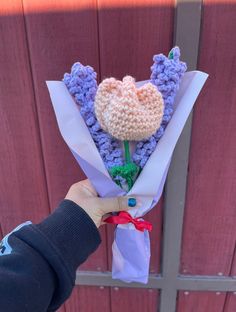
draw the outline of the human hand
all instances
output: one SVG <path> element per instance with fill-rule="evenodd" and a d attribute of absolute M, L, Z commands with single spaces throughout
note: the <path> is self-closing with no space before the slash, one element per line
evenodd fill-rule
<path fill-rule="evenodd" d="M 104 223 L 102 221 L 106 214 L 113 212 L 127 210 L 135 206 L 135 208 L 139 207 L 139 202 L 134 198 L 127 196 L 111 198 L 100 198 L 97 193 L 88 179 L 73 184 L 70 188 L 65 198 L 71 200 L 85 210 L 85 211 L 90 217 L 94 222 L 97 227 Z"/>

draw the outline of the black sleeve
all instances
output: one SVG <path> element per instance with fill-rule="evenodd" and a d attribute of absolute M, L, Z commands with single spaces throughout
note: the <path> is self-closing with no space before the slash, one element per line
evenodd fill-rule
<path fill-rule="evenodd" d="M 0 311 L 9 312 L 33 312 L 56 311 L 60 306 L 70 295 L 74 286 L 77 267 L 85 261 L 90 254 L 96 250 L 101 241 L 100 236 L 95 224 L 83 209 L 70 200 L 63 200 L 57 209 L 47 218 L 39 224 L 33 224 L 29 222 L 18 227 L 3 239 L 0 246 Z"/>

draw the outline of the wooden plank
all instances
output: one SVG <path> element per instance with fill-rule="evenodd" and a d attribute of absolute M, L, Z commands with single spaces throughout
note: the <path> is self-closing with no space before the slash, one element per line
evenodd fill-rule
<path fill-rule="evenodd" d="M 66 311 L 69 312 L 78 312 L 82 311 L 85 312 L 104 311 L 111 312 L 110 307 L 110 291 L 109 287 L 105 287 L 101 286 L 99 287 L 85 286 L 82 287 L 80 286 L 75 288 L 69 300 L 70 304 L 68 305 L 66 301 Z"/>
<path fill-rule="evenodd" d="M 234 292 L 227 293 L 225 304 L 223 312 L 231 312 L 236 311 L 236 288 Z M 234 254 L 233 258 L 231 270 L 230 275 L 236 278 L 236 248 Z"/>
<path fill-rule="evenodd" d="M 228 292 L 226 301 L 225 306 L 223 312 L 232 312 L 236 311 L 236 292 L 234 293 L 229 293 Z"/>
<path fill-rule="evenodd" d="M 34 84 L 36 92 L 36 99 L 43 149 L 51 209 L 55 208 L 60 200 L 64 197 L 70 185 L 75 182 L 84 178 L 83 174 L 63 140 L 56 125 L 56 121 L 45 83 L 45 80 L 58 80 L 62 79 L 64 72 L 69 71 L 73 63 L 79 60 L 84 64 L 88 64 L 92 66 L 99 72 L 97 29 L 96 0 L 84 1 L 68 0 L 65 8 L 65 1 L 61 0 L 60 1 L 46 0 L 40 1 L 40 12 L 34 11 L 36 1 L 23 0 L 25 14 Z M 93 301 L 100 305 L 105 301 L 109 300 L 106 292 L 93 291 L 93 300 L 88 297 L 89 292 L 76 287 L 73 296 L 66 304 L 66 310 L 71 311 L 78 311 L 80 302 L 87 302 L 87 309 L 93 306 Z M 82 267 L 83 269 L 100 270 L 107 270 L 106 239 L 102 228 L 101 233 L 103 242 L 97 251 Z M 62 5 L 65 10 L 59 10 Z M 78 298 L 78 301 L 72 298 Z"/>
<path fill-rule="evenodd" d="M 34 98 L 34 94 L 30 69 L 22 8 L 21 0 L 14 0 L 10 2 L 5 2 L 0 8 L 0 36 L 1 40 L 0 59 L 1 74 L 0 81 L 0 129 L 1 145 L 0 168 L 0 218 L 3 234 L 4 235 L 20 223 L 26 220 L 31 220 L 36 223 L 47 214 L 49 210 L 43 163 L 42 159 L 37 117 Z M 12 16 L 12 12 L 18 13 Z"/>
<path fill-rule="evenodd" d="M 209 73 L 209 78 L 199 99 L 194 111 L 187 192 L 184 230 L 182 248 L 183 247 L 181 273 L 213 275 L 229 275 L 234 249 L 236 234 L 235 195 L 233 191 L 236 186 L 236 175 L 235 170 L 236 148 L 235 144 L 236 136 L 236 127 L 235 123 L 236 113 L 235 98 L 236 92 L 232 78 L 236 71 L 234 59 L 234 52 L 236 45 L 234 30 L 236 25 L 235 14 L 235 6 L 228 4 L 216 4 L 206 0 L 204 2 L 199 61 L 198 68 Z M 197 301 L 202 306 L 202 297 L 196 293 L 184 299 L 180 294 L 179 303 L 179 311 L 197 310 Z M 221 312 L 224 306 L 223 292 L 219 298 L 207 292 L 204 296 L 206 303 L 206 311 Z"/>
<path fill-rule="evenodd" d="M 233 294 L 228 294 L 227 297 L 226 306 L 225 304 L 224 312 L 231 312 L 236 311 L 236 295 L 235 293 Z"/>
<path fill-rule="evenodd" d="M 101 78 L 113 76 L 119 79 L 128 74 L 134 76 L 137 81 L 150 78 L 150 67 L 153 63 L 152 59 L 153 55 L 162 52 L 167 54 L 172 44 L 172 32 L 174 13 L 174 2 L 170 0 L 164 1 L 119 1 L 99 0 L 98 3 L 99 37 Z M 157 311 L 157 301 L 158 291 L 149 292 L 145 290 L 121 289 L 117 290 L 111 289 L 111 303 L 112 311 Z M 161 227 L 162 219 L 161 206 L 159 205 L 144 217 L 153 223 L 153 230 L 151 234 L 151 241 L 152 255 L 150 268 L 151 272 L 159 272 L 160 264 L 160 255 Z M 111 269 L 111 246 L 114 235 L 114 228 L 110 226 L 107 228 L 109 257 L 109 266 Z"/>
<path fill-rule="evenodd" d="M 110 76 L 114 76 L 120 79 L 127 74 L 133 75 L 138 80 L 142 80 L 150 77 L 150 67 L 153 63 L 152 58 L 154 54 L 162 52 L 167 54 L 172 45 L 172 30 L 174 14 L 174 1 L 170 0 L 159 0 L 147 1 L 143 0 L 123 1 L 121 5 L 119 1 L 112 1 L 112 6 L 110 0 L 98 0 L 99 18 L 100 51 L 101 69 L 101 74 L 102 78 Z"/>
<path fill-rule="evenodd" d="M 224 306 L 225 297 L 225 293 L 207 292 L 179 292 L 178 299 L 177 308 L 177 312 L 191 312 L 189 311 L 198 312 L 209 312 L 222 311 L 222 307 Z M 229 312 L 233 312 L 233 309 L 232 311 Z"/>
<path fill-rule="evenodd" d="M 127 311 L 136 311 L 155 312 L 157 311 L 158 297 L 158 292 L 157 290 L 149 289 L 131 289 L 119 288 L 113 287 L 115 288 L 111 288 L 111 299 L 112 304 L 111 309 L 110 311 L 114 312 Z"/>

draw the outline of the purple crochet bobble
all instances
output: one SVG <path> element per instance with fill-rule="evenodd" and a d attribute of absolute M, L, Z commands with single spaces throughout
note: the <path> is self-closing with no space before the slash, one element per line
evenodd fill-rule
<path fill-rule="evenodd" d="M 100 125 L 97 120 L 94 110 L 94 102 L 97 89 L 97 83 L 96 79 L 97 75 L 93 68 L 89 66 L 84 66 L 78 62 L 73 65 L 71 69 L 71 73 L 65 73 L 64 76 L 63 81 L 67 87 L 70 93 L 74 98 L 76 102 L 80 107 L 80 112 L 86 124 L 102 158 L 107 169 L 109 169 L 115 165 L 123 165 L 123 154 L 121 149 L 117 140 L 112 137 L 101 129 Z"/>
<path fill-rule="evenodd" d="M 164 101 L 164 113 L 161 125 L 157 132 L 149 138 L 145 140 L 141 141 L 137 144 L 136 149 L 133 155 L 133 160 L 136 164 L 142 168 L 144 167 L 150 156 L 155 149 L 158 142 L 164 133 L 164 131 L 173 114 L 173 109 L 174 99 L 180 84 L 181 79 L 187 69 L 186 63 L 180 61 L 180 50 L 178 47 L 174 47 L 170 52 L 168 57 L 162 54 L 155 55 L 153 58 L 154 63 L 151 67 L 151 75 L 150 80 L 158 89 L 161 93 L 163 97 Z"/>

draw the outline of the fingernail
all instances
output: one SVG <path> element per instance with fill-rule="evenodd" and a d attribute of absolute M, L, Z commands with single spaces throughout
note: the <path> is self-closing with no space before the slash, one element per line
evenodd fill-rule
<path fill-rule="evenodd" d="M 134 198 L 129 198 L 128 201 L 128 206 L 131 207 L 135 207 L 136 205 L 136 199 Z"/>

